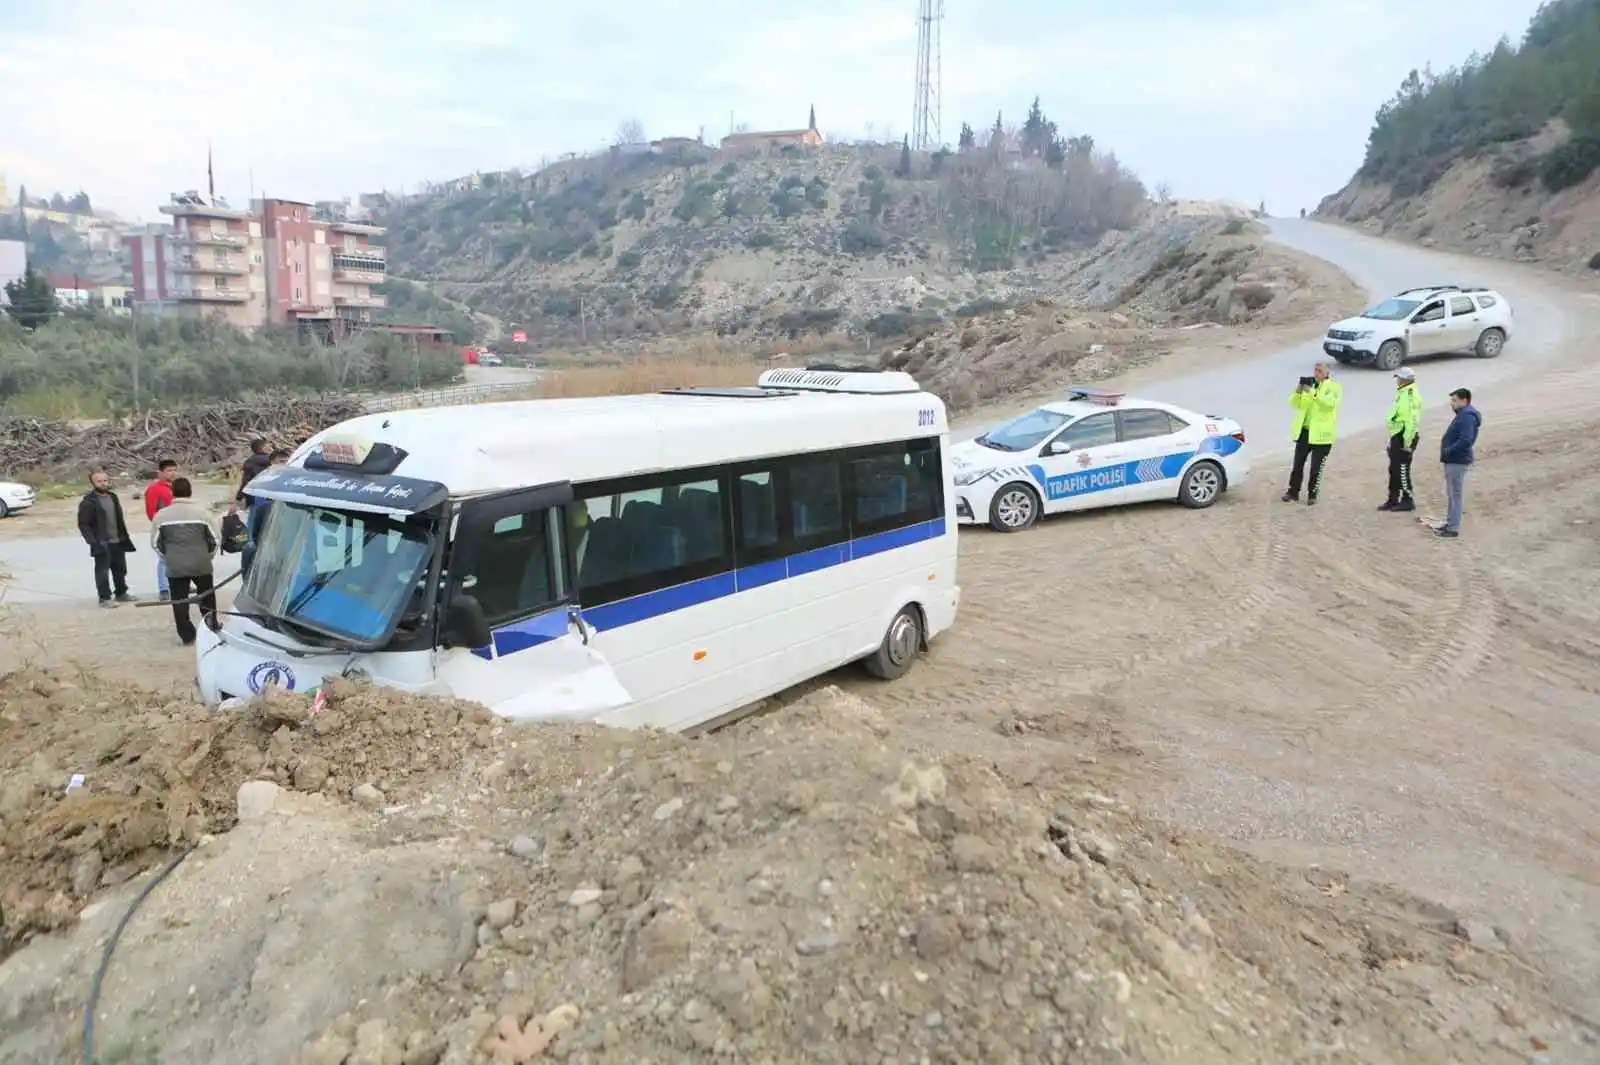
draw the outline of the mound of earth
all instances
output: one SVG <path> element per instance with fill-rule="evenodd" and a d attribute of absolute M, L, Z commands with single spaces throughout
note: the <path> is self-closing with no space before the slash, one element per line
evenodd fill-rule
<path fill-rule="evenodd" d="M 577 726 L 509 726 L 465 705 L 335 684 L 322 707 L 291 693 L 218 718 L 128 693 L 31 673 L 5 682 L 6 758 L 56 775 L 6 817 L 6 876 L 34 891 L 70 892 L 71 841 L 93 838 L 115 867 L 153 863 L 163 848 L 200 842 L 136 914 L 114 957 L 94 1021 L 103 1061 L 422 1065 L 510 1062 L 994 1063 L 1077 1062 L 1520 1062 L 1573 1034 L 1491 929 L 1458 929 L 1451 916 L 1330 875 L 1293 875 L 1147 822 L 1113 798 L 1089 790 L 1076 760 L 1012 765 L 953 752 L 908 750 L 870 704 L 830 687 L 701 739 Z M 76 930 L 36 937 L 0 967 L 0 1062 L 62 1060 L 80 1054 L 81 1009 L 105 940 L 140 885 L 115 886 L 88 905 Z M 72 764 L 87 786 L 64 796 L 56 778 Z M 117 826 L 136 816 L 151 823 L 137 839 Z M 115 797 L 103 822 L 83 802 Z"/>

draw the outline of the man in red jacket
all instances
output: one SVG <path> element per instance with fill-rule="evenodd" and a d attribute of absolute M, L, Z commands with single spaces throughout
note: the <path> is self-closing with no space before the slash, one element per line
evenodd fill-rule
<path fill-rule="evenodd" d="M 163 459 L 158 462 L 157 477 L 145 489 L 144 500 L 147 519 L 153 522 L 158 511 L 174 503 L 172 484 L 178 473 L 178 464 L 173 459 Z M 162 602 L 170 600 L 170 588 L 165 563 L 158 552 L 156 561 L 158 588 Z"/>

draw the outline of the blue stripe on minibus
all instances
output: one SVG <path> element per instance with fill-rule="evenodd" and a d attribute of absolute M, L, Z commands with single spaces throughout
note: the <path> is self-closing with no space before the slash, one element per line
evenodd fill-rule
<path fill-rule="evenodd" d="M 944 536 L 946 532 L 946 518 L 940 518 L 761 563 L 582 610 L 583 618 L 598 631 L 609 630 L 850 562 Z M 566 608 L 515 621 L 494 631 L 494 654 L 507 655 L 563 636 L 567 631 Z M 492 657 L 489 647 L 474 649 L 474 653 L 486 659 Z"/>

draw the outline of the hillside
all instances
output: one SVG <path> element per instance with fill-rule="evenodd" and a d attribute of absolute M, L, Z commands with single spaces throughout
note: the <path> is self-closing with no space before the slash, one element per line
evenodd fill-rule
<path fill-rule="evenodd" d="M 1003 130 L 995 147 L 925 155 L 882 145 L 738 155 L 702 150 L 690 155 L 614 153 L 558 163 L 533 175 L 501 174 L 393 204 L 384 212 L 394 272 L 529 331 L 537 342 L 702 329 L 778 334 L 862 327 L 883 313 L 952 310 L 980 301 L 1007 301 L 1047 292 L 1070 271 L 1074 250 L 1089 248 L 1107 232 L 1137 226 L 1153 207 L 1140 181 L 1086 137 L 1057 142 L 1057 149 L 1031 155 Z"/>
<path fill-rule="evenodd" d="M 1321 201 L 1316 215 L 1436 246 L 1534 262 L 1565 270 L 1600 271 L 1600 0 L 1555 0 L 1540 7 L 1518 47 L 1503 39 L 1494 49 L 1440 75 L 1413 71 L 1377 113 L 1362 167 L 1345 188 Z"/>

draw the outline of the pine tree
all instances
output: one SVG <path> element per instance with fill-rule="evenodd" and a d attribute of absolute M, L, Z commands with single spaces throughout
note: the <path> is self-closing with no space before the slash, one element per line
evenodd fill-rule
<path fill-rule="evenodd" d="M 967 151 L 973 149 L 976 144 L 976 140 L 975 133 L 970 125 L 963 121 L 960 131 L 958 142 L 958 149 L 962 151 Z"/>
<path fill-rule="evenodd" d="M 903 179 L 910 178 L 912 171 L 912 159 L 909 144 L 909 135 L 903 138 L 902 151 L 895 175 Z"/>
<path fill-rule="evenodd" d="M 25 270 L 23 277 L 17 281 L 7 283 L 4 287 L 9 304 L 6 309 L 12 318 L 21 326 L 28 329 L 36 329 L 49 321 L 56 313 L 56 300 L 54 290 L 46 276 L 29 265 Z"/>
<path fill-rule="evenodd" d="M 817 131 L 817 126 L 814 103 L 810 108 L 808 123 L 808 130 L 813 131 Z"/>
<path fill-rule="evenodd" d="M 1046 132 L 1047 120 L 1043 114 L 1039 97 L 1035 95 L 1022 129 L 1023 147 L 1026 155 L 1043 155 L 1047 141 Z"/>

